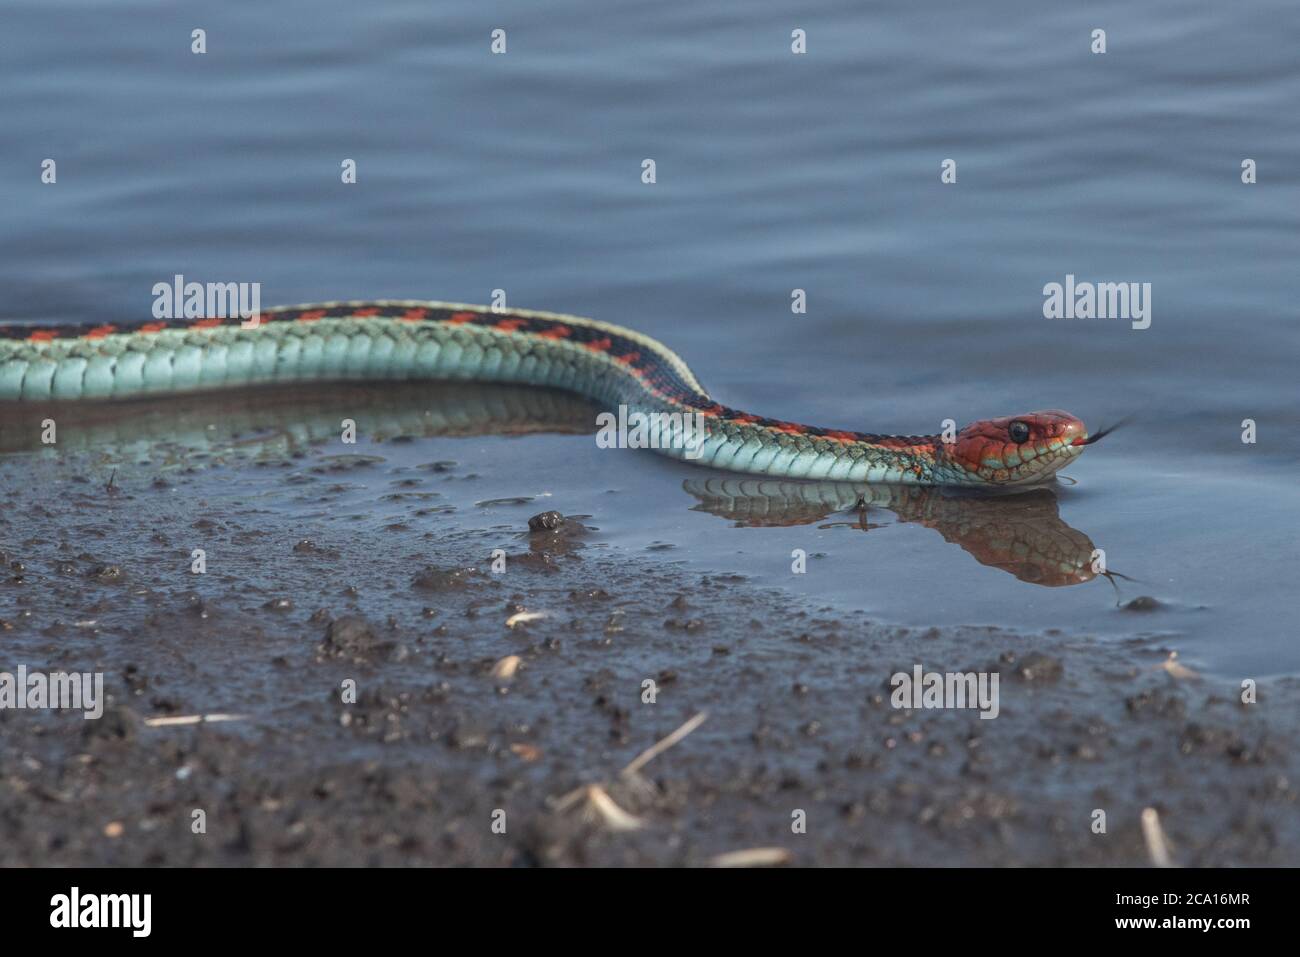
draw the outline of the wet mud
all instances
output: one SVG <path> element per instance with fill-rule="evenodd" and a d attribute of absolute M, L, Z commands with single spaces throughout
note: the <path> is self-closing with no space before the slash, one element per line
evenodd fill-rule
<path fill-rule="evenodd" d="M 1300 681 L 1288 676 L 1259 683 L 1256 703 L 1242 704 L 1240 686 L 1183 668 L 1157 636 L 1137 630 L 1151 607 L 1133 602 L 1134 636 L 1118 641 L 1063 627 L 1035 633 L 996 627 L 901 628 L 819 604 L 732 572 L 687 572 L 671 550 L 630 553 L 611 544 L 580 498 L 483 495 L 474 451 L 429 435 L 477 434 L 482 420 L 410 418 L 389 430 L 362 422 L 365 439 L 346 451 L 328 437 L 340 417 L 325 407 L 319 433 L 256 404 L 212 434 L 210 408 L 105 417 L 111 436 L 60 418 L 66 444 L 40 450 L 25 419 L 6 419 L 0 467 L 0 667 L 103 672 L 107 702 L 98 721 L 70 711 L 0 710 L 0 865 L 706 865 L 736 850 L 773 848 L 753 861 L 797 865 L 1145 865 L 1151 859 L 1139 816 L 1155 807 L 1174 862 L 1187 865 L 1288 865 L 1300 861 L 1300 777 L 1291 745 L 1300 729 Z M 920 664 L 927 671 L 997 673 L 1000 712 L 893 707 L 890 677 Z M 698 497 L 704 508 L 745 522 L 777 520 L 717 484 Z M 998 537 L 981 507 L 970 552 L 984 563 Z M 955 536 L 967 526 L 926 502 L 913 518 Z M 549 428 L 580 430 L 581 411 L 556 404 Z M 637 765 L 638 755 L 686 724 L 690 732 Z M 1033 519 L 1049 505 L 1033 499 L 1013 514 Z M 515 412 L 505 400 L 492 414 L 491 431 Z M 537 423 L 536 408 L 515 420 L 523 432 Z"/>

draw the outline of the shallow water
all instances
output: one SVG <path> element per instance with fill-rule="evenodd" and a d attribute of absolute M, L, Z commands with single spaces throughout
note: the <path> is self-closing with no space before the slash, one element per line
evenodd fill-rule
<path fill-rule="evenodd" d="M 162 4 L 9 3 L 0 35 L 2 318 L 77 321 L 146 316 L 158 280 L 261 281 L 263 304 L 383 296 L 485 301 L 500 287 L 513 305 L 592 315 L 639 328 L 678 349 L 721 402 L 796 421 L 881 431 L 932 432 L 943 422 L 1056 406 L 1098 426 L 1135 412 L 1139 421 L 1090 450 L 1067 471 L 1078 484 L 1057 491 L 1061 519 L 1105 551 L 1124 600 L 1149 593 L 1165 606 L 1148 614 L 1120 611 L 1107 581 L 1043 589 L 981 562 L 930 529 L 881 514 L 866 534 L 840 523 L 737 529 L 682 489 L 702 472 L 644 453 L 598 451 L 589 437 L 448 438 L 384 447 L 393 464 L 454 457 L 483 476 L 475 496 L 538 495 L 541 505 L 593 517 L 609 545 L 698 569 L 728 569 L 888 620 L 925 625 L 965 622 L 1112 634 L 1158 633 L 1199 669 L 1230 676 L 1300 673 L 1300 643 L 1291 624 L 1300 430 L 1294 371 L 1300 346 L 1295 297 L 1300 208 L 1297 48 L 1300 12 L 1293 3 L 1099 5 L 1060 11 L 1025 3 L 872 9 L 834 2 L 795 12 L 767 0 L 674 7 L 642 3 L 591 14 L 589 4 L 431 4 L 412 2 L 330 6 L 301 2 L 197 12 Z M 1121 321 L 1043 319 L 1042 287 L 1069 274 L 1081 280 L 1152 283 L 1152 326 L 1140 331 Z M 520 522 L 533 504 L 457 510 L 455 521 Z M 505 27 L 509 53 L 491 56 L 488 32 Z M 789 572 L 794 548 L 814 555 L 804 576 Z M 790 30 L 807 30 L 809 53 L 790 55 Z M 39 183 L 42 158 L 58 160 L 57 185 Z M 1089 53 L 1090 31 L 1107 29 L 1109 53 Z M 939 163 L 957 159 L 958 184 L 940 185 Z M 193 28 L 207 29 L 208 54 L 188 52 Z M 342 159 L 357 159 L 358 184 L 339 183 Z M 808 314 L 790 314 L 793 288 L 808 290 Z M 1258 185 L 1239 182 L 1244 157 L 1258 161 Z M 1239 440 L 1245 418 L 1259 423 L 1256 445 Z M 657 160 L 657 184 L 640 182 L 645 157 Z"/>

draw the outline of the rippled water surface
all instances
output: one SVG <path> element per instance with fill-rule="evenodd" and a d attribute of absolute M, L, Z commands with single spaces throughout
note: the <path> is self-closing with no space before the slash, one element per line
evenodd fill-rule
<path fill-rule="evenodd" d="M 836 604 L 919 625 L 971 622 L 1112 634 L 1159 633 L 1200 669 L 1231 676 L 1300 673 L 1300 641 L 1294 623 L 1297 518 L 1300 207 L 1300 9 L 1293 2 L 1098 4 L 1057 9 L 1031 3 L 884 5 L 755 2 L 588 4 L 375 2 L 189 6 L 9 2 L 0 31 L 0 318 L 76 321 L 141 317 L 151 309 L 153 283 L 172 277 L 262 282 L 264 304 L 378 296 L 484 301 L 499 287 L 514 305 L 590 315 L 635 327 L 672 344 L 722 402 L 778 417 L 844 428 L 932 432 L 943 422 L 1060 406 L 1099 426 L 1134 412 L 1138 421 L 1086 452 L 1035 527 L 1081 534 L 1121 573 L 1120 600 L 1153 595 L 1157 610 L 1121 611 L 1106 580 L 1047 588 L 981 559 L 1009 546 L 979 517 L 869 511 L 865 534 L 849 513 L 753 527 L 690 492 L 713 475 L 644 453 L 601 451 L 588 436 L 433 438 L 383 450 L 395 466 L 452 456 L 483 476 L 476 497 L 540 496 L 542 504 L 593 517 L 610 547 L 695 569 L 729 569 Z M 1043 319 L 1042 287 L 1065 278 L 1152 283 L 1152 326 L 1138 331 L 1121 321 Z M 522 522 L 531 506 L 465 504 L 442 522 Z M 507 30 L 508 53 L 490 55 L 489 32 Z M 57 159 L 58 184 L 40 184 L 40 162 Z M 358 184 L 339 183 L 342 159 L 357 160 Z M 793 549 L 810 553 L 807 575 L 790 574 Z M 790 313 L 793 288 L 807 290 L 808 314 Z M 790 54 L 794 28 L 807 30 L 808 54 Z M 1090 53 L 1092 29 L 1107 30 L 1108 53 Z M 1259 183 L 1241 184 L 1242 159 L 1257 161 Z M 207 54 L 190 53 L 192 29 L 207 30 Z M 957 160 L 957 184 L 939 182 L 944 159 Z M 642 159 L 657 161 L 657 184 L 641 183 Z M 1257 422 L 1258 443 L 1241 443 L 1242 420 Z"/>

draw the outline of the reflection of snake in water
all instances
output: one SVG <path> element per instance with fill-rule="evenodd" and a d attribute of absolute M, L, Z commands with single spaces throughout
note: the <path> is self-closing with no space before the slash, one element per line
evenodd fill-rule
<path fill-rule="evenodd" d="M 360 384 L 310 385 L 232 392 L 219 397 L 203 394 L 102 404 L 47 402 L 0 404 L 0 452 L 49 449 L 41 444 L 42 420 L 52 416 L 60 423 L 58 449 L 102 449 L 124 459 L 144 454 L 155 461 L 170 450 L 177 465 L 189 467 L 194 460 L 187 451 L 280 455 L 337 440 L 342 418 L 354 419 L 359 434 L 377 442 L 424 436 L 459 436 L 545 432 L 591 433 L 596 405 L 571 394 L 548 389 L 480 384 L 395 383 L 379 391 Z M 1047 488 L 990 497 L 915 486 L 856 486 L 843 483 L 707 478 L 686 480 L 685 490 L 700 501 L 696 508 L 731 519 L 738 525 L 793 525 L 817 522 L 835 513 L 860 513 L 860 527 L 869 527 L 862 509 L 880 507 L 894 512 L 900 520 L 929 526 L 985 564 L 1005 570 L 1024 581 L 1045 585 L 1077 584 L 1091 579 L 1092 542 L 1059 518 L 1055 493 Z"/>
<path fill-rule="evenodd" d="M 940 435 L 894 436 L 806 426 L 741 412 L 715 403 L 676 354 L 652 338 L 618 326 L 566 315 L 419 301 L 373 301 L 296 306 L 268 310 L 246 328 L 239 318 L 206 318 L 77 326 L 0 326 L 0 399 L 31 401 L 126 398 L 271 383 L 320 382 L 343 379 L 449 379 L 548 386 L 577 392 L 604 405 L 649 418 L 648 447 L 705 466 L 771 477 L 938 486 L 1005 487 L 1043 482 L 1105 432 L 1090 435 L 1082 422 L 1066 412 L 1050 411 L 977 421 L 945 441 Z"/>
<path fill-rule="evenodd" d="M 58 450 L 104 450 L 119 455 L 156 449 L 223 453 L 242 449 L 250 455 L 289 453 L 339 439 L 342 419 L 353 419 L 358 434 L 380 442 L 406 437 L 431 436 L 517 435 L 538 432 L 587 434 L 593 430 L 595 407 L 582 398 L 555 390 L 470 383 L 393 383 L 378 391 L 359 383 L 271 386 L 222 394 L 197 393 L 164 398 L 142 398 L 108 404 L 60 401 L 0 404 L 0 452 L 51 450 L 41 439 L 43 421 L 49 418 L 58 422 Z"/>
<path fill-rule="evenodd" d="M 1092 580 L 1098 572 L 1093 571 L 1094 547 L 1089 537 L 1060 519 L 1055 492 L 1045 488 L 996 497 L 947 494 L 941 489 L 906 486 L 868 486 L 864 488 L 829 482 L 805 483 L 731 479 L 690 480 L 685 483 L 686 490 L 700 501 L 698 509 L 729 518 L 741 526 L 801 525 L 818 521 L 836 512 L 858 511 L 858 520 L 851 525 L 868 531 L 867 510 L 879 507 L 893 512 L 900 521 L 935 529 L 946 541 L 958 545 L 982 564 L 1005 570 L 1022 581 L 1048 586 L 1074 585 Z"/>

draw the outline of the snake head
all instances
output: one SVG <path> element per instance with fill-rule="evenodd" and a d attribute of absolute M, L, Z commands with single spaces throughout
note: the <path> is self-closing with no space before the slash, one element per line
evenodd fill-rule
<path fill-rule="evenodd" d="M 954 441 L 945 445 L 945 457 L 948 463 L 969 476 L 971 485 L 1020 485 L 1046 481 L 1061 467 L 1075 458 L 1088 443 L 1088 432 L 1083 422 L 1074 416 L 1058 409 L 974 422 L 959 431 Z"/>

